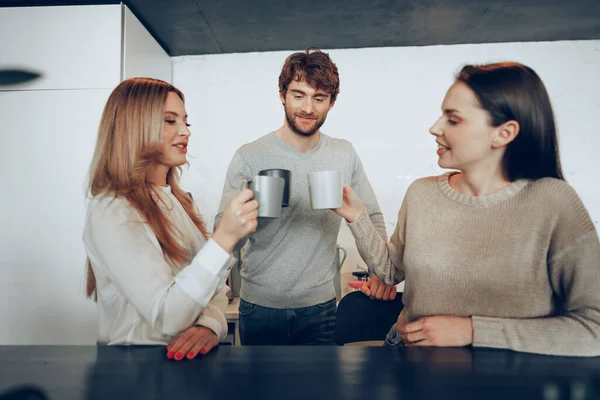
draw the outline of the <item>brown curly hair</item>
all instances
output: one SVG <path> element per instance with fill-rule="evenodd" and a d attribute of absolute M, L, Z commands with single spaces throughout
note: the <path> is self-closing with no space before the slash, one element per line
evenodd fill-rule
<path fill-rule="evenodd" d="M 301 81 L 305 80 L 308 84 L 317 90 L 322 90 L 330 94 L 330 101 L 334 103 L 339 93 L 339 76 L 337 66 L 333 63 L 328 54 L 316 48 L 308 48 L 306 51 L 295 53 L 287 57 L 279 77 L 279 90 L 285 98 L 291 80 Z"/>

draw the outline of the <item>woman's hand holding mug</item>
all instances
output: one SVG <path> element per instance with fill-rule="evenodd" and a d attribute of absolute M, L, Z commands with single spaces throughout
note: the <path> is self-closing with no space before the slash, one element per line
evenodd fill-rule
<path fill-rule="evenodd" d="M 342 207 L 333 209 L 336 213 L 345 218 L 348 223 L 352 223 L 357 221 L 360 217 L 364 211 L 364 207 L 357 193 L 348 185 L 343 185 L 343 202 Z"/>
<path fill-rule="evenodd" d="M 230 253 L 232 252 L 237 242 L 256 230 L 258 222 L 258 209 L 259 205 L 257 201 L 253 200 L 254 194 L 250 189 L 246 188 L 238 193 L 231 201 L 225 209 L 222 217 L 212 237 L 220 246 Z"/>

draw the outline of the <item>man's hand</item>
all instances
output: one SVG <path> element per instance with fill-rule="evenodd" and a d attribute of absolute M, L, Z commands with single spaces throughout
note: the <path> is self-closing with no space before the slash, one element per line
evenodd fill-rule
<path fill-rule="evenodd" d="M 384 285 L 375 275 L 362 285 L 361 291 L 372 299 L 388 301 L 389 300 L 394 300 L 397 293 L 397 289 L 395 285 L 391 286 Z"/>

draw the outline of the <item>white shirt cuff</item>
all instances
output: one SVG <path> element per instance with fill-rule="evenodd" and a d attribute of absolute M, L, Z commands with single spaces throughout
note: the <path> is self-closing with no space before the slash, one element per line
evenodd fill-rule
<path fill-rule="evenodd" d="M 211 238 L 201 249 L 188 267 L 184 268 L 175 278 L 176 283 L 191 297 L 204 308 L 205 308 L 216 293 L 224 284 L 231 268 L 233 264 L 231 256 L 214 241 Z"/>
<path fill-rule="evenodd" d="M 212 330 L 216 335 L 220 342 L 222 340 L 227 336 L 227 324 L 224 326 L 215 318 L 205 315 L 201 315 L 197 322 L 197 325 L 206 327 Z"/>

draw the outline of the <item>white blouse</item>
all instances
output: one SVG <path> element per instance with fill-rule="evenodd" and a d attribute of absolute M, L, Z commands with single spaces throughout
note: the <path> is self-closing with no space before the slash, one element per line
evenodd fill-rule
<path fill-rule="evenodd" d="M 211 238 L 207 242 L 168 187 L 159 187 L 160 206 L 167 217 L 178 230 L 180 243 L 196 256 L 188 262 L 173 268 L 165 258 L 156 236 L 137 211 L 125 199 L 106 194 L 95 196 L 88 203 L 83 242 L 96 278 L 98 319 L 98 344 L 167 344 L 192 325 L 206 326 L 214 331 L 220 340 L 227 335 L 227 324 L 224 312 L 227 302 L 225 282 L 236 259 L 231 256 Z"/>

